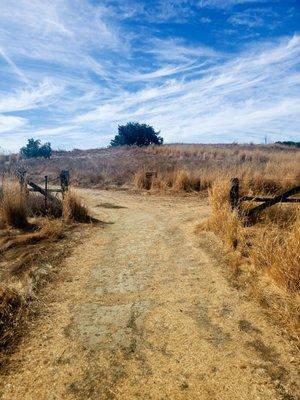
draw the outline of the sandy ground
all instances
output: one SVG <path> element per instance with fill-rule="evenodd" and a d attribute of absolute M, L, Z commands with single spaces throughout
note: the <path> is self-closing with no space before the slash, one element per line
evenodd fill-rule
<path fill-rule="evenodd" d="M 296 386 L 297 374 L 297 353 L 287 338 L 267 320 L 256 303 L 230 285 L 205 236 L 199 237 L 194 232 L 197 223 L 207 217 L 209 210 L 206 201 L 195 197 L 173 198 L 104 191 L 88 190 L 82 191 L 89 200 L 95 214 L 109 223 L 105 226 L 85 227 L 85 240 L 75 248 L 61 270 L 59 282 L 50 285 L 44 299 L 44 313 L 33 322 L 30 332 L 22 340 L 1 377 L 0 398 L 5 400 L 104 399 L 158 399 L 216 399 L 221 400 L 250 399 L 298 399 L 299 391 Z"/>

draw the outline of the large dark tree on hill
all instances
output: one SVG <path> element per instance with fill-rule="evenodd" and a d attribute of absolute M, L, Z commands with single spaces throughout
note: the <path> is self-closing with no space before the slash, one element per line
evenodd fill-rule
<path fill-rule="evenodd" d="M 32 138 L 27 140 L 28 141 L 27 145 L 21 148 L 20 151 L 22 157 L 27 158 L 35 158 L 39 157 L 50 158 L 52 154 L 51 144 L 49 143 L 48 142 L 42 145 L 40 140 L 36 140 Z"/>
<path fill-rule="evenodd" d="M 125 125 L 118 125 L 118 133 L 112 141 L 111 139 L 111 146 L 121 146 L 125 145 L 132 146 L 134 145 L 139 146 L 147 146 L 151 144 L 160 145 L 163 143 L 163 138 L 159 136 L 159 132 L 155 132 L 152 126 L 147 125 L 133 122 L 130 122 Z"/>

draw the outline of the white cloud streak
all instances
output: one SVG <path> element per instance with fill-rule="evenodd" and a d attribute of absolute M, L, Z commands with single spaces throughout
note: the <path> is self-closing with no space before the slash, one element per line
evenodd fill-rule
<path fill-rule="evenodd" d="M 300 122 L 300 105 L 298 97 L 300 81 L 298 73 L 292 73 L 300 53 L 300 40 L 298 36 L 287 41 L 250 54 L 246 53 L 222 65 L 218 65 L 206 70 L 204 76 L 201 76 L 201 68 L 198 72 L 200 77 L 194 76 L 189 81 L 187 73 L 184 80 L 177 79 L 169 81 L 132 93 L 124 93 L 120 96 L 115 97 L 105 104 L 76 118 L 76 121 L 101 125 L 112 124 L 118 121 L 124 122 L 130 119 L 145 120 L 160 128 L 170 141 L 196 141 L 206 140 L 205 135 L 221 134 L 230 138 L 235 137 L 245 128 L 245 134 L 251 133 L 251 140 L 260 140 L 263 132 L 270 130 L 280 135 L 283 129 L 293 134 L 297 130 L 295 121 Z M 290 117 L 290 122 L 284 119 Z"/>
<path fill-rule="evenodd" d="M 26 120 L 20 117 L 11 116 L 1 115 L 0 113 L 0 134 L 2 133 L 14 131 L 22 127 L 26 124 Z"/>
<path fill-rule="evenodd" d="M 36 88 L 29 90 L 22 89 L 16 93 L 7 95 L 0 99 L 0 112 L 5 113 L 19 111 L 30 110 L 50 104 L 55 101 L 56 96 L 58 96 L 61 90 L 61 89 L 52 84 L 48 81 L 45 81 L 38 85 Z"/>
<path fill-rule="evenodd" d="M 12 60 L 5 52 L 0 46 L 0 55 L 7 63 L 12 69 L 13 71 L 23 82 L 28 83 L 29 83 L 28 79 L 26 77 L 23 73 Z"/>
<path fill-rule="evenodd" d="M 0 7 L 0 146 L 16 149 L 22 140 L 32 136 L 52 141 L 57 147 L 68 142 L 72 146 L 85 147 L 107 144 L 109 136 L 114 134 L 118 124 L 134 120 L 153 124 L 169 142 L 220 141 L 260 141 L 265 133 L 271 133 L 274 138 L 295 138 L 299 133 L 300 114 L 299 99 L 300 76 L 298 62 L 300 54 L 300 39 L 299 35 L 251 45 L 239 53 L 221 52 L 200 43 L 189 43 L 177 37 L 158 37 L 155 31 L 137 32 L 123 25 L 123 20 L 146 12 L 141 2 L 130 9 L 123 4 L 124 15 L 120 16 L 109 0 L 93 6 L 88 0 L 55 0 L 42 2 L 38 0 L 3 0 Z M 204 1 L 200 2 L 182 1 L 168 2 L 168 7 L 164 8 L 165 16 L 178 10 L 177 6 L 187 7 L 191 3 L 199 7 L 229 7 L 246 1 Z"/>
<path fill-rule="evenodd" d="M 199 0 L 197 3 L 199 7 L 203 8 L 207 7 L 208 8 L 217 8 L 224 9 L 243 4 L 260 3 L 264 3 L 268 1 L 269 0 Z"/>

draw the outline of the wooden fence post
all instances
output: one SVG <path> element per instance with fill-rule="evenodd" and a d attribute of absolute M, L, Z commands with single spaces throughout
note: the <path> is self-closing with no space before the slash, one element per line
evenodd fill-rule
<path fill-rule="evenodd" d="M 232 178 L 231 180 L 230 199 L 231 208 L 234 209 L 238 207 L 239 203 L 239 179 L 237 178 Z"/>
<path fill-rule="evenodd" d="M 28 172 L 24 169 L 19 169 L 17 172 L 17 177 L 19 180 L 21 192 L 23 192 L 24 188 L 26 188 L 26 172 Z"/>
<path fill-rule="evenodd" d="M 151 188 L 153 178 L 157 178 L 157 171 L 148 171 L 150 172 L 145 172 L 145 185 L 146 190 L 150 190 Z"/>
<path fill-rule="evenodd" d="M 45 179 L 45 194 L 44 198 L 45 202 L 45 213 L 47 213 L 47 205 L 48 189 L 48 177 L 46 174 Z"/>
<path fill-rule="evenodd" d="M 65 192 L 68 191 L 70 182 L 70 175 L 68 170 L 62 170 L 59 175 L 60 183 L 62 191 L 62 195 L 64 196 Z"/>

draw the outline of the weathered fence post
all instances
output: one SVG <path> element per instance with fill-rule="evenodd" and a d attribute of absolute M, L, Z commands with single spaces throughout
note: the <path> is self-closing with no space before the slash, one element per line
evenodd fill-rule
<path fill-rule="evenodd" d="M 47 205 L 48 201 L 47 203 L 48 191 L 48 177 L 46 174 L 45 179 L 45 194 L 44 198 L 45 202 L 45 211 L 47 214 L 47 209 L 48 203 Z"/>
<path fill-rule="evenodd" d="M 62 191 L 63 196 L 65 192 L 68 191 L 70 180 L 70 175 L 68 170 L 62 170 L 59 176 L 60 182 L 61 187 Z"/>
<path fill-rule="evenodd" d="M 239 179 L 237 178 L 232 178 L 231 180 L 230 199 L 231 208 L 234 209 L 238 207 L 239 203 Z"/>
<path fill-rule="evenodd" d="M 17 172 L 17 176 L 19 180 L 21 191 L 22 193 L 25 187 L 26 189 L 26 172 L 28 172 L 24 169 L 19 169 Z"/>
<path fill-rule="evenodd" d="M 151 188 L 153 178 L 157 178 L 157 171 L 150 171 L 145 173 L 145 185 L 147 190 L 150 190 Z"/>

